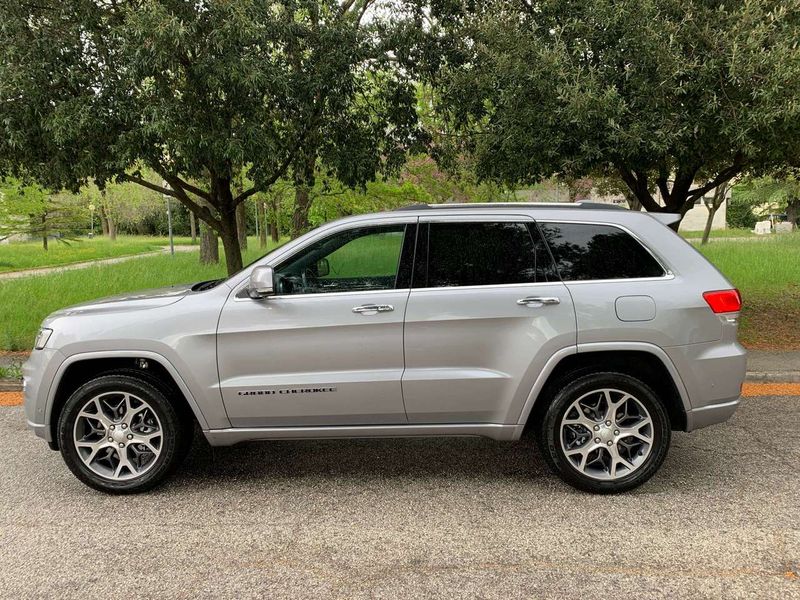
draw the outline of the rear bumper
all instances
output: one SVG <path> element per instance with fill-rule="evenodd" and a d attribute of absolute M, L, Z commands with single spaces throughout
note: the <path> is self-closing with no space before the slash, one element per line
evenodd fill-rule
<path fill-rule="evenodd" d="M 725 342 L 715 342 L 676 346 L 664 348 L 675 366 L 685 386 L 690 406 L 687 412 L 687 431 L 726 421 L 732 416 L 738 405 L 742 387 L 746 374 L 746 350 L 736 342 Z"/>
<path fill-rule="evenodd" d="M 729 402 L 721 403 L 690 410 L 687 414 L 687 425 L 686 430 L 690 431 L 712 425 L 727 421 L 734 413 L 740 404 L 740 400 L 738 399 Z"/>

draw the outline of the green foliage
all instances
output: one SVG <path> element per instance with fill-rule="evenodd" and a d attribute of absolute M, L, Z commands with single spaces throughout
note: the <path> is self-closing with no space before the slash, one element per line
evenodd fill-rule
<path fill-rule="evenodd" d="M 287 175 L 297 160 L 320 157 L 329 171 L 347 186 L 364 185 L 382 168 L 396 169 L 407 147 L 420 137 L 414 109 L 416 100 L 409 72 L 400 68 L 393 53 L 403 36 L 414 31 L 392 1 L 368 2 L 345 0 L 248 0 L 202 3 L 168 0 L 109 2 L 45 0 L 36 3 L 3 1 L 0 31 L 0 172 L 25 173 L 51 189 L 77 188 L 93 179 L 101 186 L 116 179 L 134 181 L 157 192 L 173 194 L 219 233 L 226 248 L 229 273 L 241 266 L 234 215 L 236 205 Z M 143 165 L 159 176 L 155 182 L 138 172 Z M 251 186 L 233 191 L 244 173 Z"/>
<path fill-rule="evenodd" d="M 533 3 L 492 0 L 480 3 L 433 2 L 443 44 L 450 48 L 443 67 L 438 66 L 430 78 L 440 87 L 439 104 L 448 116 L 454 134 L 441 140 L 475 156 L 479 177 L 514 183 L 536 181 L 555 173 L 571 179 L 603 173 L 619 176 L 649 211 L 659 209 L 652 193 L 658 189 L 670 212 L 685 212 L 700 196 L 745 170 L 760 171 L 800 158 L 800 57 L 797 47 L 800 6 L 798 0 L 740 0 L 723 4 L 681 0 L 589 0 L 585 2 L 550 0 Z"/>
<path fill-rule="evenodd" d="M 796 222 L 800 214 L 800 170 L 793 168 L 779 170 L 771 175 L 758 178 L 750 178 L 738 187 L 738 192 L 741 199 L 751 205 L 756 215 L 761 216 L 777 213 L 786 212 L 789 220 Z"/>
<path fill-rule="evenodd" d="M 20 235 L 44 238 L 55 236 L 59 239 L 69 238 L 79 230 L 83 222 L 88 222 L 88 211 L 75 197 L 68 194 L 54 194 L 35 184 L 26 184 L 13 179 L 0 180 L 0 240 L 13 235 Z"/>
<path fill-rule="evenodd" d="M 753 204 L 751 199 L 741 192 L 738 186 L 734 188 L 731 198 L 728 201 L 726 212 L 726 222 L 728 227 L 732 228 L 752 230 L 755 226 L 757 218 L 753 210 Z"/>

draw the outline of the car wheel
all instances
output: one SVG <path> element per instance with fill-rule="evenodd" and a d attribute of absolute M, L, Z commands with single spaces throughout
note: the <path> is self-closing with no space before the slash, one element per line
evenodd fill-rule
<path fill-rule="evenodd" d="M 97 490 L 118 494 L 143 492 L 159 484 L 179 465 L 190 445 L 192 432 L 191 423 L 181 419 L 180 414 L 161 390 L 149 383 L 131 376 L 110 374 L 99 377 L 87 383 L 74 392 L 65 404 L 58 421 L 58 438 L 63 459 L 72 472 L 84 483 Z"/>
<path fill-rule="evenodd" d="M 548 464 L 564 481 L 581 490 L 599 493 L 613 493 L 632 489 L 646 482 L 659 468 L 667 454 L 671 435 L 670 423 L 663 403 L 650 387 L 638 379 L 625 374 L 605 372 L 585 375 L 566 385 L 555 395 L 544 416 L 539 437 L 540 446 Z"/>

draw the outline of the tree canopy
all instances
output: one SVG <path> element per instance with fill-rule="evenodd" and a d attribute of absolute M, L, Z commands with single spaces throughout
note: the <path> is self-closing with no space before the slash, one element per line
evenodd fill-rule
<path fill-rule="evenodd" d="M 555 173 L 567 178 L 604 174 L 620 178 L 645 209 L 685 213 L 699 197 L 744 171 L 759 172 L 800 157 L 800 51 L 797 46 L 800 5 L 797 0 L 742 0 L 723 3 L 698 0 L 545 0 L 541 1 L 462 3 L 442 0 L 433 4 L 441 46 L 450 48 L 443 65 L 429 74 L 440 92 L 439 109 L 449 116 L 453 135 L 444 138 L 443 145 L 474 154 L 480 177 L 516 183 L 534 182 Z M 660 207 L 654 194 L 657 189 L 666 206 Z"/>
<path fill-rule="evenodd" d="M 392 55 L 392 45 L 406 28 L 392 4 L 381 7 L 379 0 L 250 0 L 188 3 L 181 0 L 74 0 L 0 0 L 0 173 L 33 178 L 49 188 L 76 188 L 92 179 L 101 186 L 109 180 L 127 180 L 179 199 L 221 235 L 229 273 L 241 268 L 241 255 L 236 240 L 235 206 L 285 176 L 313 138 L 314 155 L 324 155 L 328 168 L 346 185 L 364 184 L 382 167 L 392 167 L 418 134 L 413 84 Z M 164 182 L 154 183 L 139 173 L 142 166 L 153 170 Z M 250 182 L 249 187 L 237 187 L 236 178 Z"/>

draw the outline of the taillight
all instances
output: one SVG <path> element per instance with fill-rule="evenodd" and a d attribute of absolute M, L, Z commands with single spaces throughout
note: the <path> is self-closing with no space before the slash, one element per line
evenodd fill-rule
<path fill-rule="evenodd" d="M 718 314 L 723 313 L 736 312 L 740 311 L 742 304 L 741 295 L 737 289 L 731 289 L 727 290 L 709 291 L 703 293 L 703 297 L 714 313 Z"/>

